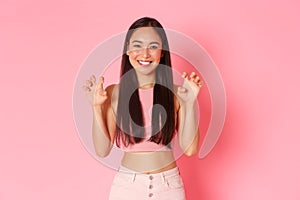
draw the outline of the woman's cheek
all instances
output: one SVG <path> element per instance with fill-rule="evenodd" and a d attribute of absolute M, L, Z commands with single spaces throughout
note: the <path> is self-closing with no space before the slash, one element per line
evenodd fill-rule
<path fill-rule="evenodd" d="M 134 59 L 138 56 L 138 52 L 137 54 L 135 51 L 131 51 L 128 53 L 129 57 L 129 58 Z"/>
<path fill-rule="evenodd" d="M 158 64 L 160 61 L 161 57 L 161 53 L 157 52 L 159 53 L 157 53 L 151 56 L 154 58 L 155 58 L 155 60 Z"/>

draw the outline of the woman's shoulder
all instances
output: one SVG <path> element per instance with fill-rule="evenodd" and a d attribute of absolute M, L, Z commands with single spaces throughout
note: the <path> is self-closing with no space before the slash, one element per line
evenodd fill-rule
<path fill-rule="evenodd" d="M 112 85 L 108 85 L 105 89 L 105 92 L 106 90 L 108 96 L 111 100 L 112 104 L 113 102 L 117 102 L 118 101 L 119 93 L 119 84 L 110 84 Z"/>
<path fill-rule="evenodd" d="M 109 99 L 110 105 L 115 113 L 116 111 L 118 102 L 119 88 L 119 84 L 110 84 L 112 85 L 108 85 L 105 89 L 105 90 L 107 93 L 110 100 Z"/>
<path fill-rule="evenodd" d="M 115 93 L 119 91 L 119 84 L 110 84 L 112 85 L 108 85 L 105 89 L 110 96 L 114 95 Z"/>
<path fill-rule="evenodd" d="M 178 87 L 181 87 L 179 85 L 175 84 L 173 84 L 173 89 L 175 94 L 177 91 Z"/>

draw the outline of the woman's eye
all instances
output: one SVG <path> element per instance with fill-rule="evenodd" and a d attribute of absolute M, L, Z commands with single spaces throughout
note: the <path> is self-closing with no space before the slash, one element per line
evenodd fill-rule
<path fill-rule="evenodd" d="M 157 46 L 150 46 L 150 49 L 157 49 L 159 47 Z"/>
<path fill-rule="evenodd" d="M 132 46 L 135 48 L 141 48 L 141 45 L 136 44 Z"/>

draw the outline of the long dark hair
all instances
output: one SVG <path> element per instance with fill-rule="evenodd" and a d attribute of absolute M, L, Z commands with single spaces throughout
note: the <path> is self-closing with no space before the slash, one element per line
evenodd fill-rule
<path fill-rule="evenodd" d="M 135 29 L 142 27 L 153 27 L 162 39 L 162 56 L 155 73 L 155 80 L 153 100 L 153 105 L 160 105 L 158 106 L 153 106 L 152 113 L 152 135 L 149 140 L 158 144 L 162 144 L 170 147 L 169 145 L 173 137 L 175 129 L 175 112 L 174 105 L 173 82 L 173 77 L 171 67 L 171 62 L 168 42 L 166 34 L 161 24 L 156 19 L 145 17 L 134 22 L 130 27 L 126 35 L 122 58 L 120 75 L 121 79 L 119 85 L 119 94 L 117 112 L 117 118 L 116 141 L 117 146 L 120 147 L 120 141 L 126 146 L 144 141 L 143 140 L 145 132 L 144 123 L 144 118 L 140 101 L 138 87 L 139 87 L 135 71 L 130 63 L 128 55 L 126 54 L 129 41 Z"/>

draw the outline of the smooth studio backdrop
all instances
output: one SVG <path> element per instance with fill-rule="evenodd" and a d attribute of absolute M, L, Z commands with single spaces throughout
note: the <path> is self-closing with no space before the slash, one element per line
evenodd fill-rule
<path fill-rule="evenodd" d="M 300 175 L 299 114 L 300 110 L 299 79 L 300 62 L 298 58 L 300 42 L 299 10 L 300 3 L 296 1 L 272 1 L 268 0 L 240 1 L 233 0 L 225 1 L 126 1 L 69 1 L 33 1 L 1 0 L 0 5 L 0 89 L 1 93 L 0 108 L 0 199 L 6 200 L 71 199 L 76 200 L 87 199 L 92 200 L 107 199 L 110 187 L 115 171 L 101 164 L 89 154 L 80 140 L 73 120 L 72 99 L 74 83 L 82 62 L 98 44 L 116 34 L 125 31 L 135 19 L 145 16 L 157 18 L 164 27 L 178 31 L 192 38 L 206 49 L 218 67 L 224 82 L 227 96 L 227 115 L 223 131 L 219 140 L 212 152 L 201 161 L 198 156 L 188 157 L 183 156 L 178 161 L 186 187 L 187 200 L 256 200 L 300 200 Z"/>

